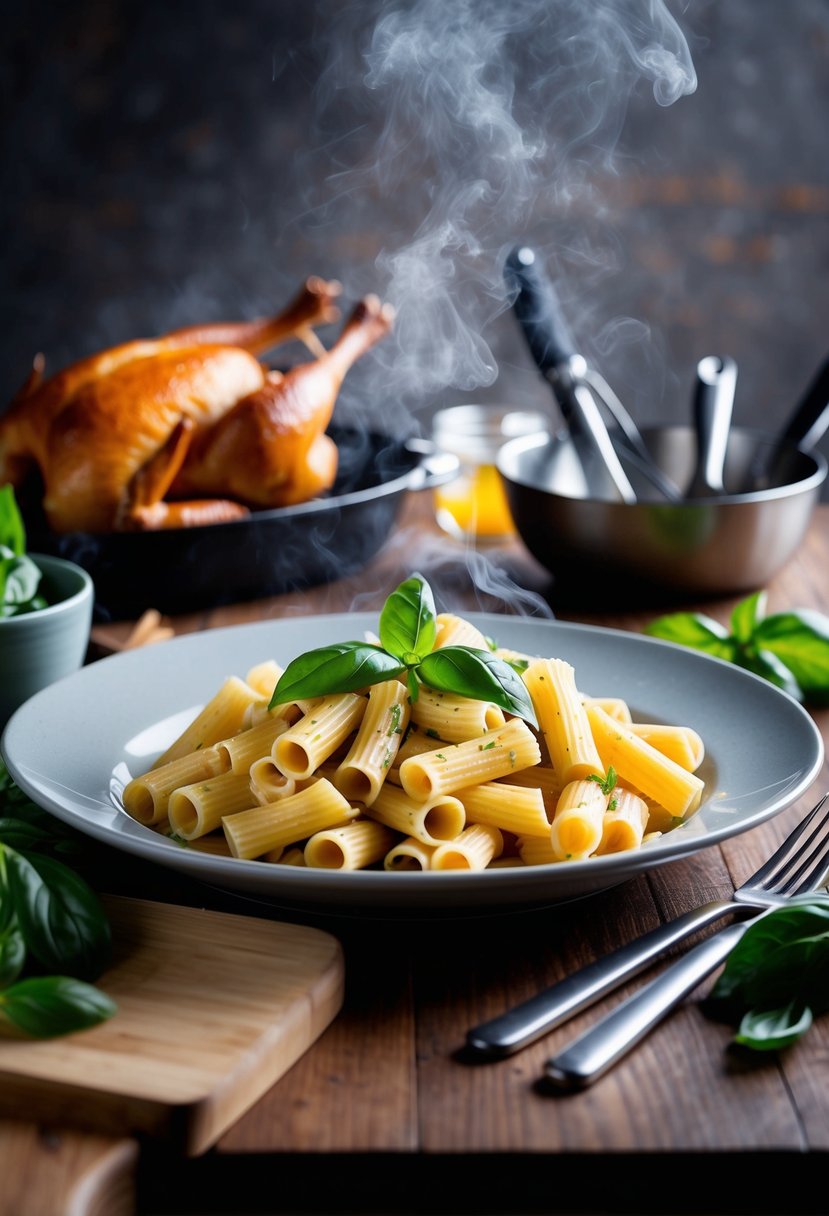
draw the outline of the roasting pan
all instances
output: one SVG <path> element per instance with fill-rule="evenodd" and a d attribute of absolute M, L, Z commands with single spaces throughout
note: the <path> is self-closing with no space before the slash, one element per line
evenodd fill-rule
<path fill-rule="evenodd" d="M 225 604 L 250 601 L 323 584 L 359 570 L 382 548 L 394 528 L 407 491 L 427 490 L 451 479 L 457 473 L 458 459 L 417 438 L 398 438 L 379 432 L 331 426 L 329 433 L 339 448 L 339 472 L 330 493 L 300 505 L 252 512 L 251 517 L 215 524 L 150 532 L 92 534 L 81 531 L 57 535 L 49 529 L 34 495 L 21 497 L 29 551 L 66 557 L 88 570 L 95 584 L 95 621 L 100 622 L 134 618 L 150 607 L 167 614 L 187 613 Z"/>

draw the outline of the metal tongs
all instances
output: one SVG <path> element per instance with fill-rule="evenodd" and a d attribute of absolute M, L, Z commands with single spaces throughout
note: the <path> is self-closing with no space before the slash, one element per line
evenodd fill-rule
<path fill-rule="evenodd" d="M 665 499 L 674 502 L 682 501 L 682 492 L 657 466 L 631 416 L 605 380 L 576 350 L 552 283 L 539 265 L 532 249 L 521 245 L 512 251 L 505 266 L 505 277 L 510 288 L 516 292 L 513 307 L 536 365 L 551 387 L 584 469 L 590 468 L 597 455 L 616 495 L 625 503 L 636 503 L 638 498 L 624 466 L 635 469 L 651 483 Z M 600 405 L 610 414 L 613 422 L 613 434 L 603 420 Z"/>

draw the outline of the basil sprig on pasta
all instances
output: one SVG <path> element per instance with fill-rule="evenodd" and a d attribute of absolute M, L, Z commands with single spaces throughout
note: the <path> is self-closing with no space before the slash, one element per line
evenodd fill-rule
<path fill-rule="evenodd" d="M 419 574 L 414 574 L 395 589 L 385 602 L 379 618 L 379 645 L 362 641 L 345 641 L 306 652 L 289 663 L 276 684 L 269 708 L 291 701 L 353 691 L 390 679 L 405 676 L 412 701 L 416 701 L 421 683 L 434 690 L 490 702 L 538 727 L 531 699 L 517 670 L 491 652 L 463 646 L 434 647 L 437 632 L 435 602 L 429 583 Z"/>

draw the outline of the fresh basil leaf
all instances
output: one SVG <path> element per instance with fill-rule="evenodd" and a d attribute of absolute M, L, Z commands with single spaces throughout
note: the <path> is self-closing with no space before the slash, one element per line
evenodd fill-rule
<path fill-rule="evenodd" d="M 7 483 L 0 488 L 0 544 L 10 550 L 13 555 L 18 556 L 25 553 L 26 545 L 25 528 L 16 501 L 12 485 Z"/>
<path fill-rule="evenodd" d="M 777 613 L 767 617 L 758 623 L 755 632 L 756 644 L 773 653 L 791 673 L 802 691 L 803 698 L 816 705 L 829 705 L 829 618 L 811 611 Z"/>
<path fill-rule="evenodd" d="M 110 927 L 97 896 L 80 876 L 55 859 L 35 854 L 23 854 L 6 848 L 5 859 L 9 892 L 26 946 L 44 968 L 57 973 L 67 972 L 76 977 L 89 980 L 96 979 L 109 961 L 111 945 Z"/>
<path fill-rule="evenodd" d="M 423 659 L 418 668 L 418 674 L 424 683 L 437 690 L 491 702 L 507 712 L 525 719 L 537 728 L 537 721 L 531 699 L 524 683 L 516 672 L 505 662 L 488 651 L 459 646 L 446 646 L 433 651 Z"/>
<path fill-rule="evenodd" d="M 829 1008 L 829 896 L 811 895 L 793 898 L 786 907 L 776 909 L 750 925 L 730 953 L 723 971 L 712 989 L 711 1000 L 728 1002 L 744 1010 L 781 1007 L 796 999 L 817 1013 Z"/>
<path fill-rule="evenodd" d="M 419 697 L 419 688 L 420 686 L 417 674 L 414 668 L 409 668 L 406 673 L 406 677 L 410 700 L 413 704 L 417 702 Z"/>
<path fill-rule="evenodd" d="M 11 559 L 7 566 L 4 599 L 7 605 L 12 605 L 19 608 L 31 602 L 35 596 L 42 576 L 41 572 L 34 562 L 26 555 L 21 555 Z"/>
<path fill-rule="evenodd" d="M 16 924 L 12 924 L 0 937 L 0 989 L 5 988 L 16 980 L 22 970 L 26 957 L 26 948 L 24 940 L 19 928 Z"/>
<path fill-rule="evenodd" d="M 521 675 L 529 668 L 529 659 L 507 659 L 506 662 L 517 674 Z"/>
<path fill-rule="evenodd" d="M 733 661 L 737 665 L 762 677 L 787 692 L 798 701 L 803 701 L 804 697 L 802 689 L 790 670 L 769 650 L 757 650 L 746 648 L 740 648 Z"/>
<path fill-rule="evenodd" d="M 436 637 L 436 612 L 434 599 L 430 586 L 418 573 L 400 584 L 386 600 L 379 619 L 379 636 L 382 647 L 409 666 L 419 661 L 432 650 Z"/>
<path fill-rule="evenodd" d="M 19 1028 L 34 1037 L 49 1038 L 92 1027 L 113 1016 L 117 1011 L 117 1006 L 111 998 L 94 986 L 66 976 L 49 976 L 25 979 L 0 992 L 0 1010 Z"/>
<path fill-rule="evenodd" d="M 733 661 L 737 648 L 725 628 L 713 619 L 699 613 L 672 613 L 658 618 L 645 627 L 645 632 L 649 635 L 700 650 L 717 657 Z"/>
<path fill-rule="evenodd" d="M 312 698 L 334 693 L 357 691 L 362 688 L 400 675 L 405 669 L 405 665 L 384 650 L 370 643 L 351 641 L 331 645 L 304 653 L 289 663 L 278 680 L 268 708 L 294 700 Z"/>
<path fill-rule="evenodd" d="M 768 1010 L 750 1010 L 742 1018 L 737 1032 L 734 1037 L 734 1042 L 756 1051 L 778 1051 L 789 1047 L 803 1036 L 813 1024 L 813 1015 L 811 1009 L 793 1001 L 780 1008 Z"/>
<path fill-rule="evenodd" d="M 0 841 L 13 849 L 28 849 L 37 848 L 50 843 L 50 836 L 49 832 L 36 823 L 30 823 L 24 820 L 12 817 L 0 817 Z"/>
<path fill-rule="evenodd" d="M 740 643 L 746 643 L 751 641 L 756 624 L 764 615 L 767 596 L 766 591 L 759 591 L 740 601 L 735 607 L 731 615 L 731 634 Z"/>

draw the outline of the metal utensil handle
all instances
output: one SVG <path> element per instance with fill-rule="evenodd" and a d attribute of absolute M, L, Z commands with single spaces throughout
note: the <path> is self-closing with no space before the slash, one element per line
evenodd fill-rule
<path fill-rule="evenodd" d="M 698 439 L 698 457 L 696 471 L 688 493 L 711 491 L 720 493 L 724 490 L 723 473 L 730 429 L 737 372 L 736 364 L 732 359 L 709 356 L 698 362 L 694 406 L 695 426 Z"/>
<path fill-rule="evenodd" d="M 586 440 L 597 454 L 618 495 L 625 503 L 632 504 L 636 503 L 637 497 L 618 456 L 597 404 L 586 385 L 576 382 L 572 388 L 570 398 L 572 404 L 571 431 L 577 443 L 580 439 Z"/>
<path fill-rule="evenodd" d="M 533 251 L 527 247 L 518 247 L 511 252 L 505 265 L 505 276 L 510 288 L 517 291 L 513 306 L 534 360 L 542 372 L 567 363 L 575 351 L 575 345 L 553 284 L 539 264 Z"/>
<path fill-rule="evenodd" d="M 630 999 L 617 1007 L 558 1054 L 550 1059 L 545 1066 L 545 1078 L 557 1087 L 567 1090 L 583 1089 L 601 1077 L 639 1042 L 672 1009 L 723 961 L 750 924 L 760 919 L 756 917 L 748 921 L 729 926 L 701 943 Z"/>
<path fill-rule="evenodd" d="M 730 900 L 710 902 L 648 932 L 632 942 L 585 966 L 563 980 L 503 1014 L 470 1030 L 466 1038 L 468 1048 L 493 1059 L 503 1058 L 525 1047 L 638 974 L 651 962 L 668 949 L 728 913 L 741 910 Z"/>
<path fill-rule="evenodd" d="M 779 442 L 783 446 L 790 445 L 808 452 L 818 443 L 829 426 L 829 358 L 827 358 L 811 382 L 803 398 L 796 408 L 794 413 L 782 431 Z"/>

